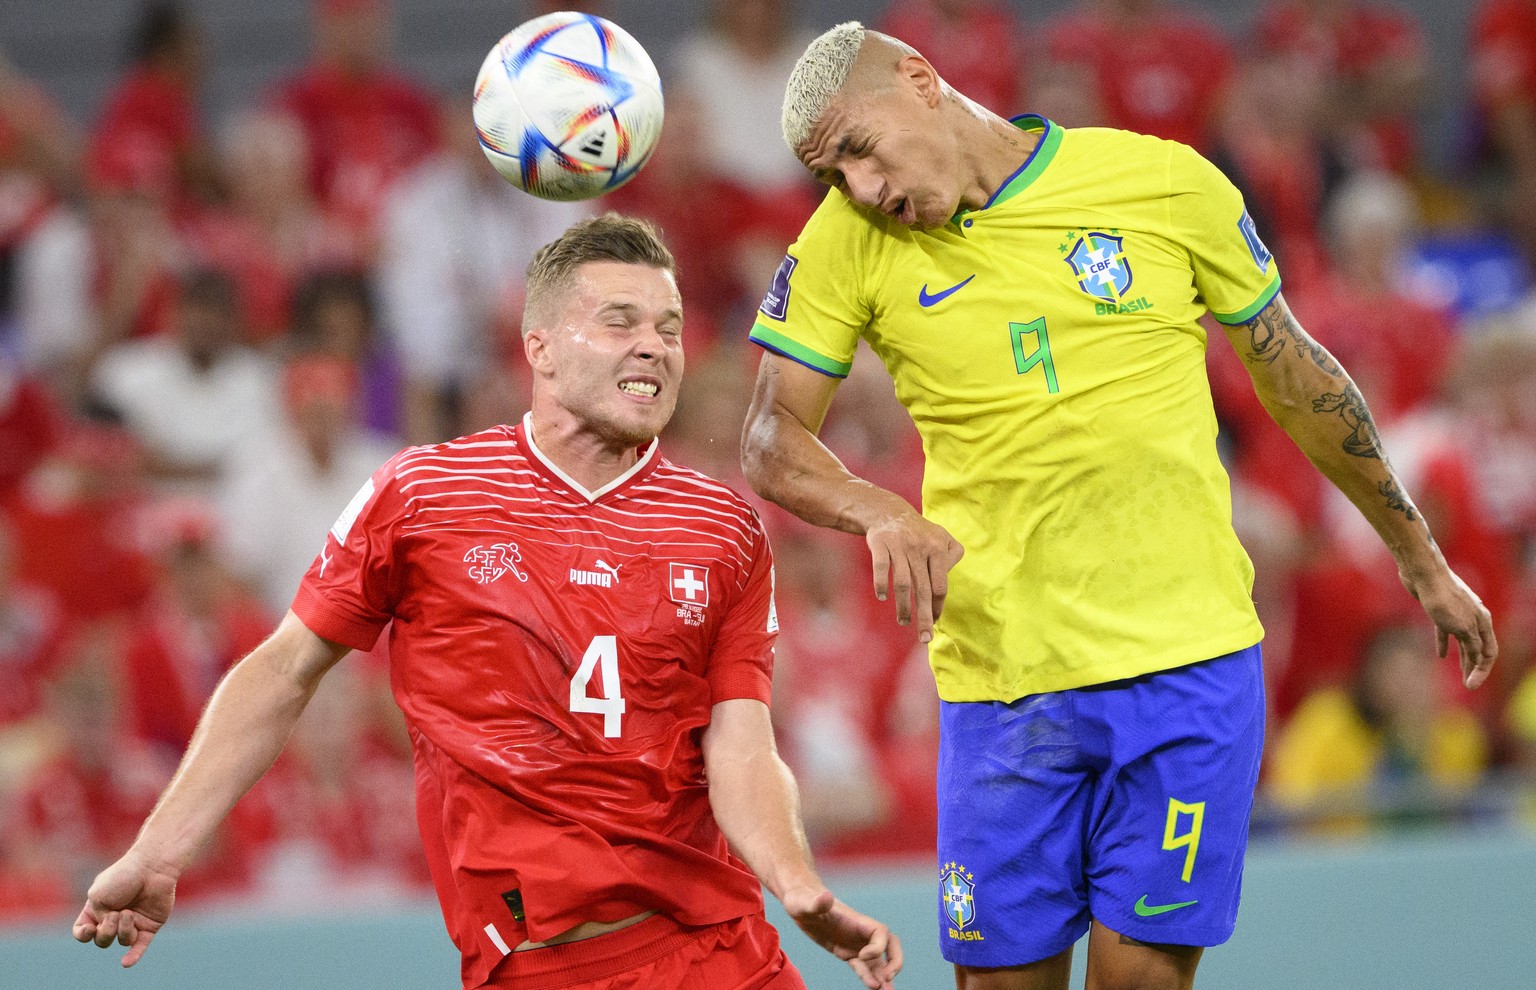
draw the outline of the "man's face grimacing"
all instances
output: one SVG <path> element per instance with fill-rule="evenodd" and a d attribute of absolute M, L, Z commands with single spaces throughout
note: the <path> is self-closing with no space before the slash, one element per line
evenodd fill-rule
<path fill-rule="evenodd" d="M 653 440 L 673 415 L 684 367 L 681 300 L 673 273 L 641 264 L 601 261 L 578 266 L 549 328 L 532 331 L 528 357 L 536 372 L 548 378 L 555 404 L 572 415 L 585 430 L 616 446 L 640 446 Z"/>
<path fill-rule="evenodd" d="M 927 63 L 917 57 L 904 58 L 889 84 L 866 87 L 852 85 L 832 99 L 796 153 L 817 180 L 842 190 L 854 202 L 892 217 L 904 225 L 928 229 L 944 225 L 958 209 L 960 197 L 956 177 L 959 161 L 939 124 L 942 83 Z"/>

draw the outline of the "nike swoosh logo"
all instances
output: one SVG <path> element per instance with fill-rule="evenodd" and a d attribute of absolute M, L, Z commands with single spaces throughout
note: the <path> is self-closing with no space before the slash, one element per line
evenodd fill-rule
<path fill-rule="evenodd" d="M 933 294 L 929 294 L 926 283 L 921 287 L 919 295 L 919 302 L 922 307 L 930 307 L 940 302 L 961 289 L 976 276 L 973 274 L 957 284 Z"/>
<path fill-rule="evenodd" d="M 1141 917 L 1150 917 L 1166 913 L 1196 904 L 1197 900 L 1159 905 L 1146 905 L 1146 895 L 1142 895 L 1134 905 L 1134 912 Z"/>

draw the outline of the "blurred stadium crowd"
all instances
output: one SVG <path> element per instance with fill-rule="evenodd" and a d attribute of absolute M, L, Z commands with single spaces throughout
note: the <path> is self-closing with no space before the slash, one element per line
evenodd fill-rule
<path fill-rule="evenodd" d="M 736 444 L 756 359 L 744 335 L 776 264 L 820 196 L 778 138 L 782 81 L 812 32 L 783 0 L 721 0 L 663 64 L 669 114 L 661 150 L 635 182 L 594 205 L 541 203 L 507 186 L 479 156 L 464 93 L 432 93 L 392 67 L 386 0 L 315 0 L 310 60 L 225 120 L 204 120 L 198 98 L 208 65 L 191 5 L 144 8 L 124 71 L 95 121 L 68 120 L 37 81 L 0 66 L 0 889 L 0 913 L 36 916 L 72 909 L 93 873 L 123 849 L 170 773 L 217 678 L 272 628 L 334 519 L 369 473 L 401 445 L 434 442 L 522 415 L 527 382 L 517 334 L 523 269 L 535 248 L 589 209 L 615 208 L 657 220 L 681 263 L 690 381 L 662 450 L 741 489 Z M 1414 126 L 1429 82 L 1421 25 L 1389 0 L 1260 0 L 1241 38 L 1163 0 L 1088 0 L 1053 20 L 1021 21 L 1020 5 L 978 0 L 894 0 L 880 26 L 919 47 L 957 88 L 1006 116 L 1028 108 L 1070 126 L 1119 125 L 1190 143 L 1222 166 L 1245 193 L 1302 322 L 1352 370 L 1447 558 L 1492 607 L 1504 653 L 1491 685 L 1468 696 L 1373 534 L 1263 414 L 1237 361 L 1213 327 L 1210 368 L 1240 532 L 1256 564 L 1273 714 L 1260 827 L 1348 833 L 1432 814 L 1479 820 L 1531 816 L 1536 759 L 1536 305 L 1529 274 L 1536 247 L 1536 0 L 1478 0 L 1454 173 L 1430 173 Z M 776 546 L 781 617 L 775 717 L 821 858 L 930 854 L 937 703 L 921 649 L 872 596 L 864 547 L 764 507 Z M 415 835 L 408 756 L 382 641 L 372 655 L 349 658 L 327 681 L 278 765 L 242 805 L 181 893 L 188 898 L 314 899 L 316 892 L 422 893 L 430 889 Z M 918 500 L 922 449 L 878 362 L 864 353 L 838 397 L 825 438 L 856 472 Z M 525 5 L 524 15 L 583 5 L 567 2 Z"/>

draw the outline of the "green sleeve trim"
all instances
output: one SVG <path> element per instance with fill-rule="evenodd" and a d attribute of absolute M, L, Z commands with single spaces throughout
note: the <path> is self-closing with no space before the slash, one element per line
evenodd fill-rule
<path fill-rule="evenodd" d="M 1218 322 L 1228 325 L 1238 325 L 1246 323 L 1251 320 L 1274 299 L 1281 289 L 1281 280 L 1277 271 L 1270 282 L 1253 303 L 1247 307 L 1234 313 L 1220 313 L 1212 310 L 1212 314 Z"/>
<path fill-rule="evenodd" d="M 846 378 L 851 369 L 852 362 L 841 362 L 826 356 L 778 332 L 759 320 L 755 324 L 749 336 L 752 341 L 822 373 L 839 378 Z"/>

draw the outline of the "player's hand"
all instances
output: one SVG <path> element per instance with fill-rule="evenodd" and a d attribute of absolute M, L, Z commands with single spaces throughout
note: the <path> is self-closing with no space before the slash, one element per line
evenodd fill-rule
<path fill-rule="evenodd" d="M 1450 640 L 1454 638 L 1460 646 L 1460 660 L 1465 686 L 1474 690 L 1486 681 L 1497 657 L 1498 649 L 1489 611 L 1474 592 L 1450 569 L 1442 565 L 1425 578 L 1415 578 L 1400 570 L 1400 577 L 1405 587 L 1421 604 L 1436 626 L 1438 654 L 1444 659 L 1448 654 Z"/>
<path fill-rule="evenodd" d="M 920 642 L 931 642 L 934 622 L 941 614 L 947 593 L 949 572 L 965 553 L 963 547 L 947 530 L 925 518 L 904 502 L 896 513 L 866 530 L 866 541 L 871 554 L 875 594 L 883 602 L 894 592 L 898 623 L 906 626 L 916 620 Z"/>
<path fill-rule="evenodd" d="M 902 952 L 899 940 L 884 924 L 848 907 L 824 887 L 799 887 L 786 892 L 782 899 L 783 906 L 802 931 L 819 945 L 846 962 L 869 990 L 892 990 L 896 976 L 902 968 Z"/>
<path fill-rule="evenodd" d="M 92 942 L 103 948 L 110 946 L 114 941 L 129 948 L 120 962 L 123 967 L 131 967 L 142 957 L 155 935 L 166 923 L 174 902 L 176 877 L 170 873 L 147 866 L 131 852 L 100 873 L 90 887 L 85 905 L 73 925 L 72 932 L 77 942 Z"/>

